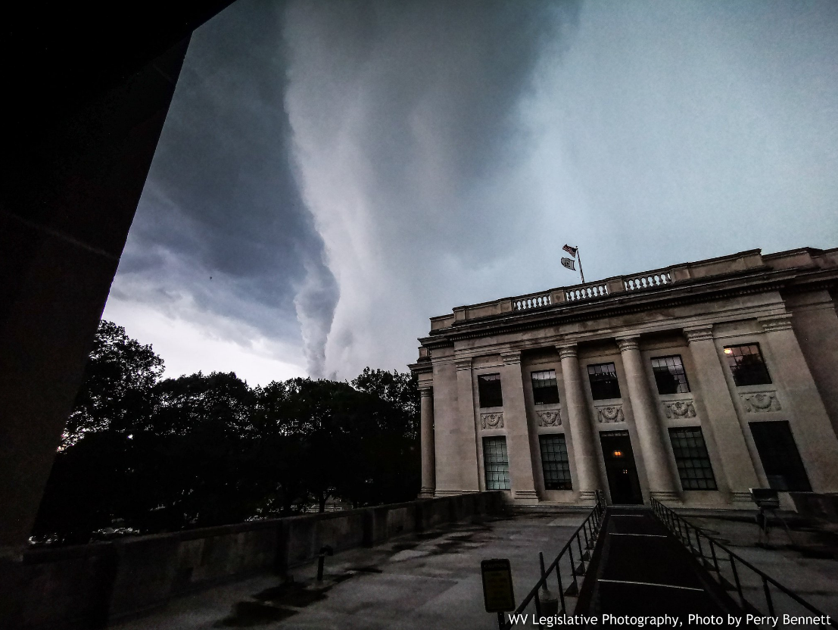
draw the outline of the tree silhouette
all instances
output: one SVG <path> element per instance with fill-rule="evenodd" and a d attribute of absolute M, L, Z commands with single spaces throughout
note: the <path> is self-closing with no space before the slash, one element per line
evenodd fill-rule
<path fill-rule="evenodd" d="M 352 383 L 297 378 L 252 389 L 233 373 L 196 374 L 160 381 L 164 362 L 151 349 L 128 337 L 123 328 L 104 320 L 100 325 L 82 384 L 48 483 L 33 534 L 37 540 L 76 544 L 117 532 L 150 533 L 291 514 L 313 508 L 323 511 L 330 498 L 360 506 L 415 499 L 419 484 L 419 452 L 417 438 L 419 395 L 412 375 L 366 368 Z"/>

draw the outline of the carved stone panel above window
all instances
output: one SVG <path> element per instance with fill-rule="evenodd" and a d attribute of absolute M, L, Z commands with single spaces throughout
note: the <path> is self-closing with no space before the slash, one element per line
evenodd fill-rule
<path fill-rule="evenodd" d="M 504 428 L 503 413 L 501 412 L 497 412 L 493 413 L 481 413 L 480 416 L 482 429 L 500 429 Z"/>
<path fill-rule="evenodd" d="M 675 401 L 667 401 L 663 403 L 665 413 L 667 418 L 692 418 L 696 417 L 696 413 L 693 402 L 692 400 L 679 400 Z"/>
<path fill-rule="evenodd" d="M 538 417 L 538 426 L 547 427 L 557 427 L 562 425 L 561 415 L 559 410 L 539 410 L 535 412 Z"/>
<path fill-rule="evenodd" d="M 744 393 L 739 395 L 745 411 L 749 413 L 766 413 L 770 412 L 781 411 L 782 407 L 775 391 L 769 392 Z"/>
<path fill-rule="evenodd" d="M 599 423 L 615 423 L 624 422 L 625 420 L 621 404 L 616 405 L 604 405 L 596 407 L 597 419 Z"/>

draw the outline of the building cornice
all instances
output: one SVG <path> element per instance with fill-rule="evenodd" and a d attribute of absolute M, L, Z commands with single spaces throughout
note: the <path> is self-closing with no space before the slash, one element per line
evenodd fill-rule
<path fill-rule="evenodd" d="M 785 330 L 789 330 L 793 327 L 791 322 L 792 316 L 790 312 L 766 317 L 758 318 L 758 321 L 766 332 L 772 332 Z"/>
<path fill-rule="evenodd" d="M 452 327 L 432 331 L 430 336 L 419 341 L 428 348 L 449 346 L 456 342 L 491 335 L 515 332 L 583 321 L 588 321 L 676 306 L 687 305 L 752 294 L 756 294 L 782 290 L 805 283 L 812 290 L 815 283 L 818 287 L 838 285 L 838 270 L 817 270 L 807 275 L 828 277 L 801 277 L 801 269 L 797 268 L 767 272 L 762 267 L 755 272 L 751 270 L 722 277 L 717 275 L 709 279 L 694 279 L 651 290 L 634 293 L 620 293 L 579 303 L 564 303 L 531 311 L 507 313 L 458 322 Z"/>

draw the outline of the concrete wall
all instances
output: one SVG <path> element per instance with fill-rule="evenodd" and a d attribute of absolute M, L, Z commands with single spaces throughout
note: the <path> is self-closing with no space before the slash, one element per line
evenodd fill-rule
<path fill-rule="evenodd" d="M 172 597 L 219 583 L 266 571 L 282 572 L 315 559 L 322 545 L 331 545 L 335 551 L 378 544 L 391 538 L 483 514 L 499 513 L 504 505 L 501 491 L 422 500 L 335 513 L 317 514 L 125 539 L 66 548 L 33 550 L 25 553 L 22 562 L 0 561 L 0 627 L 49 629 L 96 628 L 118 619 L 138 615 L 164 605 Z"/>

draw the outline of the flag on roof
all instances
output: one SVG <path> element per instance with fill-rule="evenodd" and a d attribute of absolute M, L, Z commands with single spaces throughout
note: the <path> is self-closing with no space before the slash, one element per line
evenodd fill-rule
<path fill-rule="evenodd" d="M 562 257 L 561 260 L 561 264 L 565 267 L 571 270 L 575 270 L 574 261 L 575 263 L 575 261 L 569 258 Z"/>
<path fill-rule="evenodd" d="M 573 257 L 575 258 L 577 253 L 577 249 L 576 247 L 572 247 L 566 244 L 562 249 L 567 252 Z"/>

